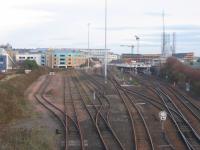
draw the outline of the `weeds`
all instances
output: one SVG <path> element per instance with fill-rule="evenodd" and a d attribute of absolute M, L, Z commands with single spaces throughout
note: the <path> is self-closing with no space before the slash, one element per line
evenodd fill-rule
<path fill-rule="evenodd" d="M 44 128 L 40 129 L 35 127 L 36 128 L 31 129 L 15 128 L 14 128 L 4 131 L 2 136 L 5 138 L 0 139 L 0 144 L 1 142 L 0 149 L 3 150 L 51 150 L 55 149 L 54 145 L 51 143 L 54 143 L 55 138 L 54 135 L 50 135 L 50 133 L 45 129 Z"/>
<path fill-rule="evenodd" d="M 0 125 L 2 124 L 6 124 L 18 119 L 28 116 L 29 112 L 27 111 L 29 106 L 27 101 L 25 100 L 24 96 L 24 92 L 32 82 L 36 80 L 38 77 L 46 72 L 44 69 L 38 69 L 27 75 L 25 75 L 23 74 L 7 81 L 1 82 L 0 83 Z"/>

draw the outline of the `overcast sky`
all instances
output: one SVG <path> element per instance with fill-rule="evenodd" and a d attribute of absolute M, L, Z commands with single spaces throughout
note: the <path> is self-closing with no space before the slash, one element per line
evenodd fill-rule
<path fill-rule="evenodd" d="M 87 24 L 91 22 L 91 48 L 104 48 L 104 0 L 0 0 L 1 3 L 0 8 L 0 42 L 1 44 L 9 42 L 13 47 L 20 48 L 57 47 L 87 48 Z M 166 27 L 168 33 L 177 32 L 177 52 L 186 52 L 193 51 L 196 55 L 200 56 L 200 10 L 199 8 L 200 4 L 199 0 L 119 0 L 108 0 L 108 48 L 117 53 L 127 53 L 131 49 L 119 46 L 123 44 L 136 44 L 134 37 L 134 35 L 138 35 L 141 39 L 141 53 L 160 53 L 161 49 L 162 10 L 164 9 L 166 14 Z"/>

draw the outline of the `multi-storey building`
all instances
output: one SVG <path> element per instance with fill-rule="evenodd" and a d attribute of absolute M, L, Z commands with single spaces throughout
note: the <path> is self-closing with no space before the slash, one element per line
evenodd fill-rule
<path fill-rule="evenodd" d="M 26 60 L 35 60 L 38 65 L 41 65 L 41 54 L 39 53 L 17 53 L 15 57 L 16 61 L 17 62 L 21 63 Z"/>
<path fill-rule="evenodd" d="M 86 56 L 80 50 L 74 49 L 49 49 L 46 53 L 45 57 L 46 58 L 42 57 L 42 61 L 44 61 L 45 59 L 46 65 L 47 66 L 53 68 L 63 68 L 74 67 L 78 67 L 86 62 Z"/>
<path fill-rule="evenodd" d="M 88 49 L 90 50 L 86 49 L 80 49 L 80 51 L 85 52 L 86 57 L 95 58 L 99 59 L 103 64 L 105 60 L 105 49 Z M 107 49 L 108 53 L 108 62 L 110 60 L 109 57 L 110 51 L 111 50 Z M 110 59 L 112 57 L 111 55 Z"/>
<path fill-rule="evenodd" d="M 5 50 L 1 48 L 0 49 L 0 72 L 6 72 L 7 70 L 11 70 L 13 68 L 14 62 L 13 60 L 9 55 L 6 50 Z"/>
<path fill-rule="evenodd" d="M 151 64 L 151 62 L 152 64 L 154 60 L 159 60 L 161 56 L 160 54 L 122 54 L 121 58 L 125 61 L 127 60 L 130 61 L 130 60 L 133 61 L 147 63 Z"/>
<path fill-rule="evenodd" d="M 188 53 L 177 53 L 173 54 L 173 56 L 180 60 L 182 62 L 193 62 L 194 58 L 194 53 L 192 52 Z"/>
<path fill-rule="evenodd" d="M 74 67 L 78 67 L 83 64 L 85 64 L 89 57 L 90 58 L 96 58 L 102 62 L 100 63 L 104 63 L 105 59 L 105 50 L 103 49 L 86 49 L 68 48 L 63 48 L 59 49 L 48 49 L 42 50 L 38 49 L 34 51 L 40 51 L 34 53 L 29 51 L 24 53 L 20 52 L 16 53 L 16 55 L 15 57 L 17 62 L 22 62 L 27 59 L 30 60 L 34 60 L 36 61 L 38 65 L 45 66 L 47 66 L 51 68 L 63 68 Z M 117 60 L 119 57 L 120 56 L 110 52 L 109 51 L 111 50 L 108 50 L 108 62 L 110 62 L 113 60 Z"/>
<path fill-rule="evenodd" d="M 41 66 L 45 66 L 46 64 L 46 55 L 43 51 L 43 53 L 41 53 Z"/>

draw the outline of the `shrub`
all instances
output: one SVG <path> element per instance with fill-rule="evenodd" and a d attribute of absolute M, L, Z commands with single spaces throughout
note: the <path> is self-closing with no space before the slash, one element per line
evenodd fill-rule
<path fill-rule="evenodd" d="M 168 80 L 172 82 L 190 82 L 193 90 L 198 93 L 200 93 L 200 70 L 198 69 L 194 69 L 189 66 L 183 64 L 175 58 L 174 57 L 170 57 L 169 59 L 168 57 L 166 64 L 161 67 L 161 72 L 160 76 L 164 78 L 167 76 L 168 76 Z"/>
<path fill-rule="evenodd" d="M 24 69 L 33 70 L 40 68 L 39 67 L 36 62 L 35 60 L 25 60 L 23 63 L 23 65 Z"/>

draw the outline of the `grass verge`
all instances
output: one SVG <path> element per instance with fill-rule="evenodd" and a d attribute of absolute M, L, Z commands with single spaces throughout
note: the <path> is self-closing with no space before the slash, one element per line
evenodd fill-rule
<path fill-rule="evenodd" d="M 3 132 L 3 137 L 5 138 L 0 139 L 0 144 L 1 142 L 0 149 L 3 150 L 51 150 L 55 149 L 54 145 L 53 144 L 55 139 L 54 138 L 55 135 L 51 135 L 46 129 L 41 129 L 38 127 L 34 127 L 36 128 L 30 129 L 16 128 L 12 128 Z"/>

